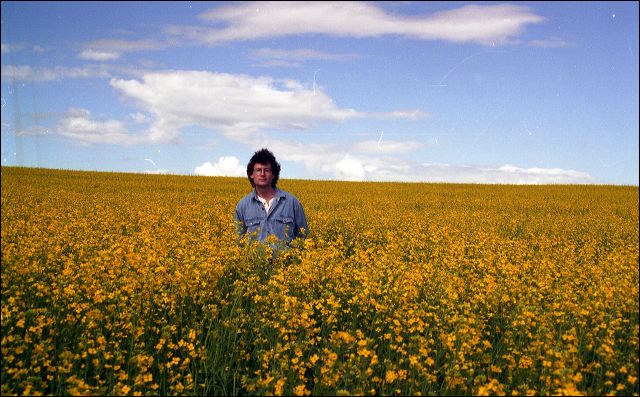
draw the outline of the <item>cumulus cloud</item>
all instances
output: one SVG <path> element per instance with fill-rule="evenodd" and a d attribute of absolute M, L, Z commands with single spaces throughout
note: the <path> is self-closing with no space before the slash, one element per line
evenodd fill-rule
<path fill-rule="evenodd" d="M 420 146 L 421 142 L 373 141 L 360 141 L 346 147 L 325 143 L 298 143 L 265 134 L 272 129 L 305 129 L 325 121 L 335 122 L 357 117 L 371 117 L 371 114 L 337 107 L 326 93 L 318 90 L 316 94 L 296 81 L 206 72 L 182 71 L 145 73 L 140 80 L 111 79 L 111 84 L 125 96 L 136 101 L 141 108 L 141 112 L 132 114 L 131 119 L 149 128 L 142 134 L 131 134 L 121 122 L 114 120 L 95 120 L 87 109 L 70 109 L 61 120 L 56 133 L 86 144 L 116 144 L 123 145 L 170 142 L 179 136 L 180 129 L 186 126 L 197 125 L 222 133 L 229 139 L 251 147 L 269 147 L 283 160 L 303 163 L 314 179 L 330 178 L 343 180 L 484 183 L 537 184 L 560 183 L 593 183 L 591 175 L 577 171 L 552 168 L 523 168 L 511 165 L 480 167 L 419 163 L 391 156 L 398 153 L 407 153 Z M 213 163 L 208 162 L 196 167 L 195 173 L 199 175 L 243 176 L 244 168 L 236 157 L 226 156 Z"/>
<path fill-rule="evenodd" d="M 352 157 L 348 153 L 344 157 L 333 166 L 334 176 L 335 174 L 336 179 L 342 180 L 355 181 L 361 181 L 365 179 L 365 170 L 362 162 Z"/>
<path fill-rule="evenodd" d="M 544 18 L 533 13 L 525 6 L 505 4 L 489 5 L 468 5 L 458 8 L 421 16 L 407 16 L 391 14 L 378 5 L 366 2 L 247 2 L 212 8 L 199 16 L 202 20 L 224 27 L 214 28 L 195 26 L 171 26 L 166 30 L 170 33 L 203 43 L 214 44 L 231 41 L 269 38 L 289 35 L 311 33 L 345 37 L 379 37 L 385 35 L 399 35 L 416 39 L 435 40 L 443 40 L 455 42 L 472 42 L 487 45 L 493 45 L 506 43 L 521 32 L 527 25 L 544 22 Z"/>
<path fill-rule="evenodd" d="M 224 134 L 227 138 L 247 144 L 267 131 L 307 130 L 324 122 L 339 122 L 355 118 L 385 117 L 384 113 L 369 113 L 338 107 L 328 95 L 320 89 L 310 88 L 293 79 L 277 79 L 200 71 L 178 71 L 142 73 L 140 79 L 111 78 L 110 83 L 124 98 L 132 100 L 138 107 L 138 111 L 130 114 L 130 119 L 147 130 L 139 134 L 131 134 L 121 122 L 92 120 L 89 110 L 72 109 L 61 119 L 60 134 L 83 143 L 110 143 L 114 144 L 153 143 L 160 144 L 176 142 L 182 128 L 189 126 L 200 126 L 211 131 Z M 48 75 L 36 72 L 28 67 L 18 73 L 25 79 L 51 80 L 70 74 L 94 71 L 62 69 Z M 417 112 L 391 111 L 388 117 L 402 117 L 412 120 Z"/>
<path fill-rule="evenodd" d="M 289 79 L 277 80 L 267 77 L 258 77 L 199 71 L 170 71 L 144 74 L 140 80 L 111 79 L 111 85 L 123 95 L 136 101 L 146 114 L 153 115 L 154 119 L 149 131 L 151 141 L 160 143 L 171 141 L 179 135 L 180 128 L 189 125 L 199 125 L 223 133 L 232 139 L 245 140 L 260 132 L 272 129 L 289 130 L 301 130 L 310 128 L 322 122 L 337 122 L 359 117 L 385 117 L 380 113 L 371 114 L 347 108 L 339 108 L 328 95 L 321 90 L 313 90 L 294 80 Z M 390 117 L 401 117 L 405 113 L 390 112 Z M 405 118 L 414 118 L 416 111 L 407 113 Z"/>
<path fill-rule="evenodd" d="M 239 159 L 234 156 L 222 156 L 216 163 L 206 162 L 199 166 L 195 167 L 194 173 L 197 175 L 206 176 L 244 176 L 246 171 L 244 167 L 240 163 Z"/>

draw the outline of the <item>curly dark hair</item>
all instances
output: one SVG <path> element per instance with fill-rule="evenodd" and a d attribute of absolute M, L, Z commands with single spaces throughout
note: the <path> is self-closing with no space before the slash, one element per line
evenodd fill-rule
<path fill-rule="evenodd" d="M 254 166 L 256 163 L 265 164 L 270 164 L 271 166 L 274 177 L 272 181 L 271 186 L 275 188 L 279 178 L 281 167 L 272 152 L 265 148 L 256 151 L 250 160 L 247 166 L 247 175 L 251 184 L 255 189 L 255 184 L 251 176 L 253 172 Z"/>

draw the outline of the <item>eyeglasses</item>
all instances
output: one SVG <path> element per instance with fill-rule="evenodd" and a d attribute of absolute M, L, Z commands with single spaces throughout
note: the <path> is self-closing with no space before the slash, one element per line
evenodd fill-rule
<path fill-rule="evenodd" d="M 271 168 L 254 168 L 253 172 L 256 174 L 265 173 L 263 174 L 271 173 Z"/>

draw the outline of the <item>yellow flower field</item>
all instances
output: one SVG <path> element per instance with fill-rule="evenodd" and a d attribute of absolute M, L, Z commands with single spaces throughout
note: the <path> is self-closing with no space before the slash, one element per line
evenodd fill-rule
<path fill-rule="evenodd" d="M 278 185 L 297 196 L 305 207 L 311 235 L 274 259 L 266 247 L 236 241 L 233 222 L 234 205 L 251 189 L 247 179 L 84 172 L 2 167 L 2 376 L 2 395 L 234 395 L 238 394 L 337 395 L 639 395 L 639 288 L 638 187 L 608 186 L 526 186 L 378 183 L 283 180 Z"/>

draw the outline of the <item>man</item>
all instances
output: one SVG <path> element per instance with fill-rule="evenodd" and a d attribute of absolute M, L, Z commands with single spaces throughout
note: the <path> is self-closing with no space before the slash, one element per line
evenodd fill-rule
<path fill-rule="evenodd" d="M 255 190 L 240 200 L 235 209 L 235 219 L 238 226 L 238 232 L 241 237 L 248 232 L 251 239 L 266 240 L 268 236 L 273 235 L 280 241 L 287 243 L 296 237 L 305 238 L 308 231 L 308 226 L 304 210 L 298 199 L 289 193 L 275 187 L 278 181 L 281 168 L 274 155 L 268 150 L 264 148 L 254 153 L 247 166 L 247 177 Z"/>

